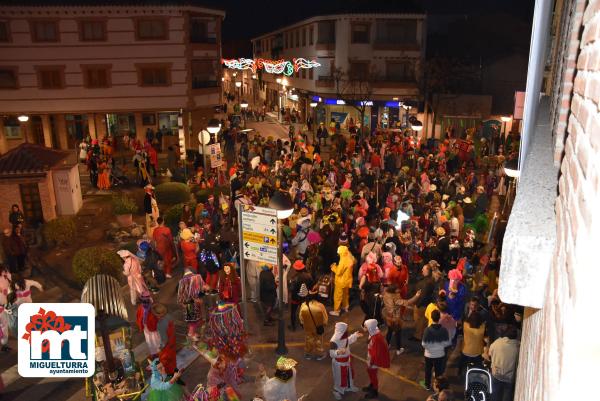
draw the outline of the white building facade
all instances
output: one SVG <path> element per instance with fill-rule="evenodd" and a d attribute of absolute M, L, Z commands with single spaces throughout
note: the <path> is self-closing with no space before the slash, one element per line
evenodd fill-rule
<path fill-rule="evenodd" d="M 367 83 L 368 105 L 365 115 L 364 126 L 374 129 L 378 127 L 386 128 L 395 126 L 398 121 L 405 121 L 408 113 L 416 115 L 420 98 L 419 86 L 425 54 L 426 18 L 424 14 L 340 14 L 314 17 L 252 39 L 254 59 L 292 60 L 300 57 L 317 62 L 321 65 L 312 69 L 301 69 L 290 76 L 269 74 L 259 71 L 255 75 L 248 71 L 233 78 L 231 70 L 225 71 L 224 81 L 242 80 L 242 93 L 249 97 L 248 101 L 257 101 L 271 110 L 278 110 L 280 106 L 290 110 L 297 110 L 305 122 L 307 116 L 312 116 L 314 121 L 328 123 L 332 118 L 346 125 L 351 117 L 355 122 L 360 122 L 360 113 L 350 105 L 344 105 L 341 98 L 348 97 L 336 82 L 340 72 L 347 76 L 358 77 Z M 411 106 L 410 110 L 400 107 L 400 103 Z M 317 107 L 311 108 L 310 103 L 318 102 Z"/>

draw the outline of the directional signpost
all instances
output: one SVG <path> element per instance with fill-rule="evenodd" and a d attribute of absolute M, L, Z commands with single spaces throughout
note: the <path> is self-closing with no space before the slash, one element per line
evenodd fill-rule
<path fill-rule="evenodd" d="M 275 209 L 251 206 L 242 211 L 242 227 L 243 249 L 244 260 L 252 260 L 273 265 L 277 264 L 277 253 L 278 249 L 277 238 L 277 217 Z"/>
<path fill-rule="evenodd" d="M 246 286 L 246 267 L 245 260 L 250 260 L 273 265 L 278 265 L 278 229 L 277 210 L 250 205 L 240 205 L 238 209 L 239 238 L 240 244 L 240 263 L 242 287 L 242 297 L 244 317 L 244 321 L 247 327 Z"/>

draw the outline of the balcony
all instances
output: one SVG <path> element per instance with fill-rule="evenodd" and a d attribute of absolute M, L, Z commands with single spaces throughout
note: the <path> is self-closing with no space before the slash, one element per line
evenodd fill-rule
<path fill-rule="evenodd" d="M 373 88 L 379 89 L 383 88 L 406 89 L 418 89 L 418 84 L 413 78 L 412 80 L 409 78 L 401 79 L 389 77 L 390 78 L 384 78 L 380 80 L 374 81 L 372 84 Z"/>
<path fill-rule="evenodd" d="M 316 81 L 316 87 L 327 88 L 333 88 L 335 83 L 333 77 L 334 76 L 319 76 L 317 80 Z"/>
<path fill-rule="evenodd" d="M 190 36 L 190 42 L 194 44 L 215 44 L 218 42 L 217 41 L 216 37 L 210 37 L 204 34 L 199 34 L 191 33 Z"/>

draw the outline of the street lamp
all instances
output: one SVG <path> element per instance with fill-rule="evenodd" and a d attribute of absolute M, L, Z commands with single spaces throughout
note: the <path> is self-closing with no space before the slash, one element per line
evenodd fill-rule
<path fill-rule="evenodd" d="M 278 98 L 279 114 L 280 122 L 283 122 L 282 107 L 282 92 L 281 94 L 282 89 L 281 84 L 282 86 L 282 79 L 278 77 L 277 79 L 276 77 L 276 81 L 278 85 Z"/>
<path fill-rule="evenodd" d="M 205 175 L 206 173 L 206 166 L 205 149 L 205 145 L 209 143 L 210 141 L 210 131 L 205 130 L 201 130 L 198 135 L 198 139 L 202 146 L 202 162 L 204 173 Z"/>
<path fill-rule="evenodd" d="M 269 208 L 275 209 L 277 213 L 278 223 L 278 277 L 279 281 L 278 292 L 279 307 L 278 326 L 278 345 L 275 352 L 279 355 L 283 355 L 287 354 L 287 348 L 285 342 L 285 328 L 283 308 L 283 247 L 282 238 L 283 240 L 282 224 L 281 220 L 290 217 L 294 209 L 294 205 L 288 193 L 280 191 L 275 191 L 269 202 Z"/>
<path fill-rule="evenodd" d="M 241 95 L 241 90 L 242 82 L 240 81 L 236 81 L 235 84 L 236 89 L 237 87 L 238 98 L 238 102 L 240 101 Z"/>
<path fill-rule="evenodd" d="M 512 117 L 510 116 L 502 116 L 501 118 L 501 122 L 502 120 L 504 126 L 502 138 L 501 142 L 502 144 L 505 142 L 506 138 L 506 132 L 508 121 L 509 123 L 512 119 Z"/>
<path fill-rule="evenodd" d="M 220 131 L 221 127 L 221 124 L 219 120 L 214 118 L 208 121 L 207 130 L 210 134 L 216 134 Z"/>
<path fill-rule="evenodd" d="M 29 120 L 29 116 L 25 115 L 21 115 L 17 117 L 20 122 L 27 122 Z"/>
<path fill-rule="evenodd" d="M 413 131 L 420 132 L 423 128 L 423 124 L 419 121 L 418 120 L 411 123 L 411 127 Z"/>

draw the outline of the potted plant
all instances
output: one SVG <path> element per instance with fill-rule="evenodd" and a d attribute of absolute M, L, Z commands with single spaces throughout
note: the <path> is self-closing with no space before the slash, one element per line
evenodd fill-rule
<path fill-rule="evenodd" d="M 132 215 L 138 211 L 138 207 L 134 200 L 127 196 L 126 194 L 114 196 L 112 199 L 113 211 L 116 216 L 119 226 L 124 227 L 130 227 L 133 223 L 133 217 Z"/>

